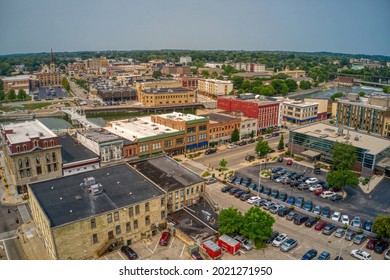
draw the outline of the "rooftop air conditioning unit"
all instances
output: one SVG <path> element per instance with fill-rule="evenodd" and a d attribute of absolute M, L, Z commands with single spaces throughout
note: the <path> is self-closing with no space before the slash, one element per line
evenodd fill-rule
<path fill-rule="evenodd" d="M 95 184 L 95 178 L 93 177 L 87 177 L 89 178 L 84 178 L 84 185 L 87 186 L 91 186 Z"/>
<path fill-rule="evenodd" d="M 103 186 L 99 183 L 97 184 L 91 185 L 90 188 L 91 194 L 94 196 L 99 195 L 103 193 Z"/>

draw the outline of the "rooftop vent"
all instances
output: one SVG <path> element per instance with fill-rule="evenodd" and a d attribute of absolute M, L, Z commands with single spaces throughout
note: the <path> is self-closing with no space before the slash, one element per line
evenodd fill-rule
<path fill-rule="evenodd" d="M 314 131 L 317 133 L 321 133 L 321 130 L 318 129 Z"/>
<path fill-rule="evenodd" d="M 359 141 L 359 137 L 356 135 L 354 138 L 355 141 Z"/>
<path fill-rule="evenodd" d="M 103 193 L 103 186 L 99 183 L 97 184 L 91 185 L 90 188 L 91 194 L 94 196 L 99 195 Z"/>
<path fill-rule="evenodd" d="M 84 178 L 84 185 L 86 186 L 90 186 L 94 184 L 95 184 L 95 178 L 93 177 L 87 177 L 89 178 Z"/>
<path fill-rule="evenodd" d="M 75 197 L 76 200 L 81 200 L 81 196 L 78 195 L 76 196 Z"/>

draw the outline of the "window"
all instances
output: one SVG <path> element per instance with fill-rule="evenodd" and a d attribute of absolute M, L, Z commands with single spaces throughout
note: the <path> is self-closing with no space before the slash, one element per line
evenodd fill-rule
<path fill-rule="evenodd" d="M 133 207 L 130 207 L 129 210 L 129 217 L 133 217 L 134 213 L 133 211 Z"/>
<path fill-rule="evenodd" d="M 134 229 L 138 229 L 138 220 L 134 220 L 133 223 L 133 227 Z"/>
<path fill-rule="evenodd" d="M 107 222 L 110 223 L 112 222 L 112 214 L 107 214 Z"/>
<path fill-rule="evenodd" d="M 114 236 L 113 231 L 109 231 L 108 234 L 108 239 L 114 239 Z"/>
<path fill-rule="evenodd" d="M 50 145 L 53 146 L 54 146 L 54 140 L 50 140 Z"/>
<path fill-rule="evenodd" d="M 161 143 L 153 143 L 152 146 L 153 151 L 154 150 L 161 149 Z"/>
<path fill-rule="evenodd" d="M 91 228 L 96 228 L 96 221 L 94 217 L 93 220 L 92 218 L 90 222 L 91 224 Z"/>
<path fill-rule="evenodd" d="M 161 211 L 161 219 L 164 219 L 165 217 L 165 211 L 163 211 L 165 210 Z"/>
<path fill-rule="evenodd" d="M 189 195 L 189 193 L 190 189 L 188 187 L 187 189 L 187 195 Z"/>
<path fill-rule="evenodd" d="M 161 206 L 164 206 L 165 202 L 164 198 L 161 198 Z"/>
<path fill-rule="evenodd" d="M 131 231 L 131 229 L 130 222 L 127 222 L 126 225 L 126 231 L 127 233 Z"/>
<path fill-rule="evenodd" d="M 27 151 L 27 145 L 25 143 L 23 146 L 23 150 L 26 151 Z"/>
<path fill-rule="evenodd" d="M 187 134 L 194 133 L 196 132 L 196 127 L 191 127 L 187 128 Z"/>
<path fill-rule="evenodd" d="M 30 174 L 30 169 L 28 169 L 26 170 L 27 176 L 28 177 L 30 177 L 31 173 Z"/>
<path fill-rule="evenodd" d="M 50 157 L 48 153 L 47 152 L 45 156 L 46 158 L 46 163 L 50 163 Z"/>
<path fill-rule="evenodd" d="M 145 219 L 145 224 L 146 226 L 150 225 L 150 216 L 146 216 Z"/>
<path fill-rule="evenodd" d="M 38 156 L 36 156 L 36 164 L 40 164 L 40 157 Z"/>
<path fill-rule="evenodd" d="M 16 146 L 16 151 L 19 152 L 20 152 L 20 146 Z"/>
<path fill-rule="evenodd" d="M 54 163 L 53 166 L 54 171 L 57 171 L 57 163 Z"/>
<path fill-rule="evenodd" d="M 187 138 L 187 142 L 191 143 L 189 142 L 195 142 L 196 140 L 196 136 L 188 136 Z"/>
<path fill-rule="evenodd" d="M 177 190 L 175 193 L 175 199 L 178 199 L 179 195 L 179 192 Z"/>
<path fill-rule="evenodd" d="M 183 138 L 179 138 L 177 139 L 176 140 L 176 145 L 180 145 L 184 143 L 184 139 Z"/>
<path fill-rule="evenodd" d="M 173 146 L 173 140 L 169 140 L 165 141 L 165 145 L 164 143 L 165 147 L 167 147 Z"/>
<path fill-rule="evenodd" d="M 18 159 L 18 164 L 19 168 L 23 168 L 23 164 L 21 159 Z"/>
<path fill-rule="evenodd" d="M 145 203 L 145 212 L 148 212 L 149 210 L 149 202 Z"/>
<path fill-rule="evenodd" d="M 47 165 L 47 169 L 50 174 L 51 170 L 51 165 L 49 165 L 51 164 Z"/>
<path fill-rule="evenodd" d="M 46 147 L 48 147 L 48 142 L 46 141 L 44 141 L 44 147 L 48 148 Z"/>
<path fill-rule="evenodd" d="M 207 134 L 200 134 L 199 136 L 199 140 L 203 140 L 207 138 Z"/>
<path fill-rule="evenodd" d="M 119 220 L 119 213 L 118 212 L 114 212 L 114 220 L 117 221 Z"/>
<path fill-rule="evenodd" d="M 149 150 L 149 146 L 147 145 L 142 145 L 144 146 L 140 146 L 140 153 L 147 152 Z"/>
<path fill-rule="evenodd" d="M 199 131 L 206 131 L 207 129 L 207 125 L 203 125 L 199 126 Z"/>
<path fill-rule="evenodd" d="M 36 169 L 36 171 L 37 175 L 43 174 L 42 173 L 42 167 L 41 166 L 37 166 Z"/>
<path fill-rule="evenodd" d="M 56 161 L 56 155 L 54 151 L 52 154 L 53 163 L 54 162 Z"/>
<path fill-rule="evenodd" d="M 184 201 L 181 201 L 180 204 L 180 205 L 181 210 L 184 206 Z"/>
<path fill-rule="evenodd" d="M 29 159 L 27 156 L 25 159 L 25 163 L 26 167 L 27 167 L 31 166 L 29 164 Z"/>
<path fill-rule="evenodd" d="M 199 192 L 199 186 L 196 186 L 196 192 Z"/>
<path fill-rule="evenodd" d="M 38 146 L 38 141 L 36 140 L 33 141 L 33 145 L 34 147 Z"/>
<path fill-rule="evenodd" d="M 120 235 L 121 233 L 121 229 L 120 225 L 117 225 L 116 228 L 116 235 Z"/>
<path fill-rule="evenodd" d="M 25 171 L 21 170 L 19 172 L 21 178 L 24 178 L 24 172 Z"/>
<path fill-rule="evenodd" d="M 136 215 L 140 214 L 140 209 L 139 205 L 136 205 L 135 208 L 135 213 Z"/>
<path fill-rule="evenodd" d="M 194 188 L 192 186 L 191 188 L 191 194 L 195 193 L 194 192 Z"/>
<path fill-rule="evenodd" d="M 92 236 L 92 240 L 93 244 L 99 243 L 98 242 L 98 238 L 97 234 L 93 234 Z"/>
<path fill-rule="evenodd" d="M 178 210 L 179 203 L 175 203 L 175 210 Z"/>

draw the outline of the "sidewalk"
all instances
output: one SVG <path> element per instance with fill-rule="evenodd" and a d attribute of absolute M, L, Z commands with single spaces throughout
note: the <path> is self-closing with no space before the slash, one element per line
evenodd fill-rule
<path fill-rule="evenodd" d="M 41 239 L 36 231 L 36 227 L 34 221 L 31 221 L 20 225 L 17 230 L 17 237 L 19 241 L 27 259 L 30 260 L 50 260 L 49 256 L 48 256 L 44 247 Z"/>
<path fill-rule="evenodd" d="M 361 183 L 359 183 L 359 186 L 364 193 L 367 194 L 371 193 L 375 188 L 378 184 L 379 185 L 382 180 L 383 178 L 384 180 L 384 175 L 381 176 L 373 175 L 369 182 L 365 185 L 364 185 Z"/>

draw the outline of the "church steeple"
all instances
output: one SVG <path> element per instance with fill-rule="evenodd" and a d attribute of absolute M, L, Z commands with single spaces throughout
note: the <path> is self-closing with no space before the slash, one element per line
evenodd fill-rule
<path fill-rule="evenodd" d="M 51 48 L 50 61 L 50 72 L 53 73 L 55 72 L 55 70 L 54 57 L 53 52 Z"/>

